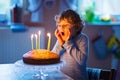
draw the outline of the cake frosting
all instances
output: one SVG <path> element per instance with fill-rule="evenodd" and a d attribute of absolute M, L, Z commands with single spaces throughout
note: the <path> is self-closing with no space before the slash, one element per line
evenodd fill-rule
<path fill-rule="evenodd" d="M 60 58 L 59 55 L 53 52 L 43 49 L 35 49 L 37 50 L 32 50 L 24 54 L 23 55 L 23 62 L 27 64 L 40 65 L 48 64 L 52 64 L 59 63 L 60 62 Z"/>

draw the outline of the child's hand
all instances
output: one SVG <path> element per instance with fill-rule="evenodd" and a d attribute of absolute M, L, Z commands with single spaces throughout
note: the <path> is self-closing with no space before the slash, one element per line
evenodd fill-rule
<path fill-rule="evenodd" d="M 62 33 L 58 31 L 60 30 L 56 29 L 55 31 L 55 35 L 61 47 L 63 45 L 65 41 L 62 39 Z"/>
<path fill-rule="evenodd" d="M 62 38 L 64 41 L 68 41 L 70 37 L 70 30 L 67 28 L 65 28 L 64 32 L 62 34 Z"/>
<path fill-rule="evenodd" d="M 56 38 L 57 38 L 60 45 L 62 46 L 64 43 L 64 42 L 69 40 L 70 36 L 70 31 L 67 27 L 64 31 L 60 31 L 57 29 L 56 28 L 55 34 Z"/>

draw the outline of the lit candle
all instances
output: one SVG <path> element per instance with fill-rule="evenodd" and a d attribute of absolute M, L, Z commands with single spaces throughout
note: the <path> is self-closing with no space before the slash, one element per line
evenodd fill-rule
<path fill-rule="evenodd" d="M 36 42 L 36 49 L 38 49 L 38 45 L 37 34 L 35 34 Z"/>
<path fill-rule="evenodd" d="M 32 51 L 34 49 L 33 44 L 34 46 L 33 41 L 33 33 L 31 36 L 31 43 Z"/>
<path fill-rule="evenodd" d="M 51 34 L 49 33 L 47 33 L 48 39 L 48 43 L 47 50 L 50 50 L 51 38 Z"/>
<path fill-rule="evenodd" d="M 38 31 L 38 49 L 40 49 L 40 39 L 41 31 Z"/>

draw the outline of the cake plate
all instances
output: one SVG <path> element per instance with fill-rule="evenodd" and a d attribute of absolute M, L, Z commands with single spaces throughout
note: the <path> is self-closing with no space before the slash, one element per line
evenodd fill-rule
<path fill-rule="evenodd" d="M 47 76 L 49 76 L 47 73 L 47 72 L 52 71 L 54 71 L 59 70 L 63 65 L 64 67 L 65 62 L 61 61 L 59 63 L 53 64 L 51 64 L 47 65 L 49 64 L 45 65 L 32 65 L 24 63 L 23 60 L 19 60 L 15 62 L 15 65 L 19 68 L 27 70 L 33 70 L 37 72 L 34 74 L 33 73 L 33 78 L 41 80 L 45 80 Z"/>

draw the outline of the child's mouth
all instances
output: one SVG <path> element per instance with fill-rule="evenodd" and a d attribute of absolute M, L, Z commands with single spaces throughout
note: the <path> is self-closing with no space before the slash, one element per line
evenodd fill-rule
<path fill-rule="evenodd" d="M 62 35 L 64 35 L 64 32 L 61 32 Z"/>

